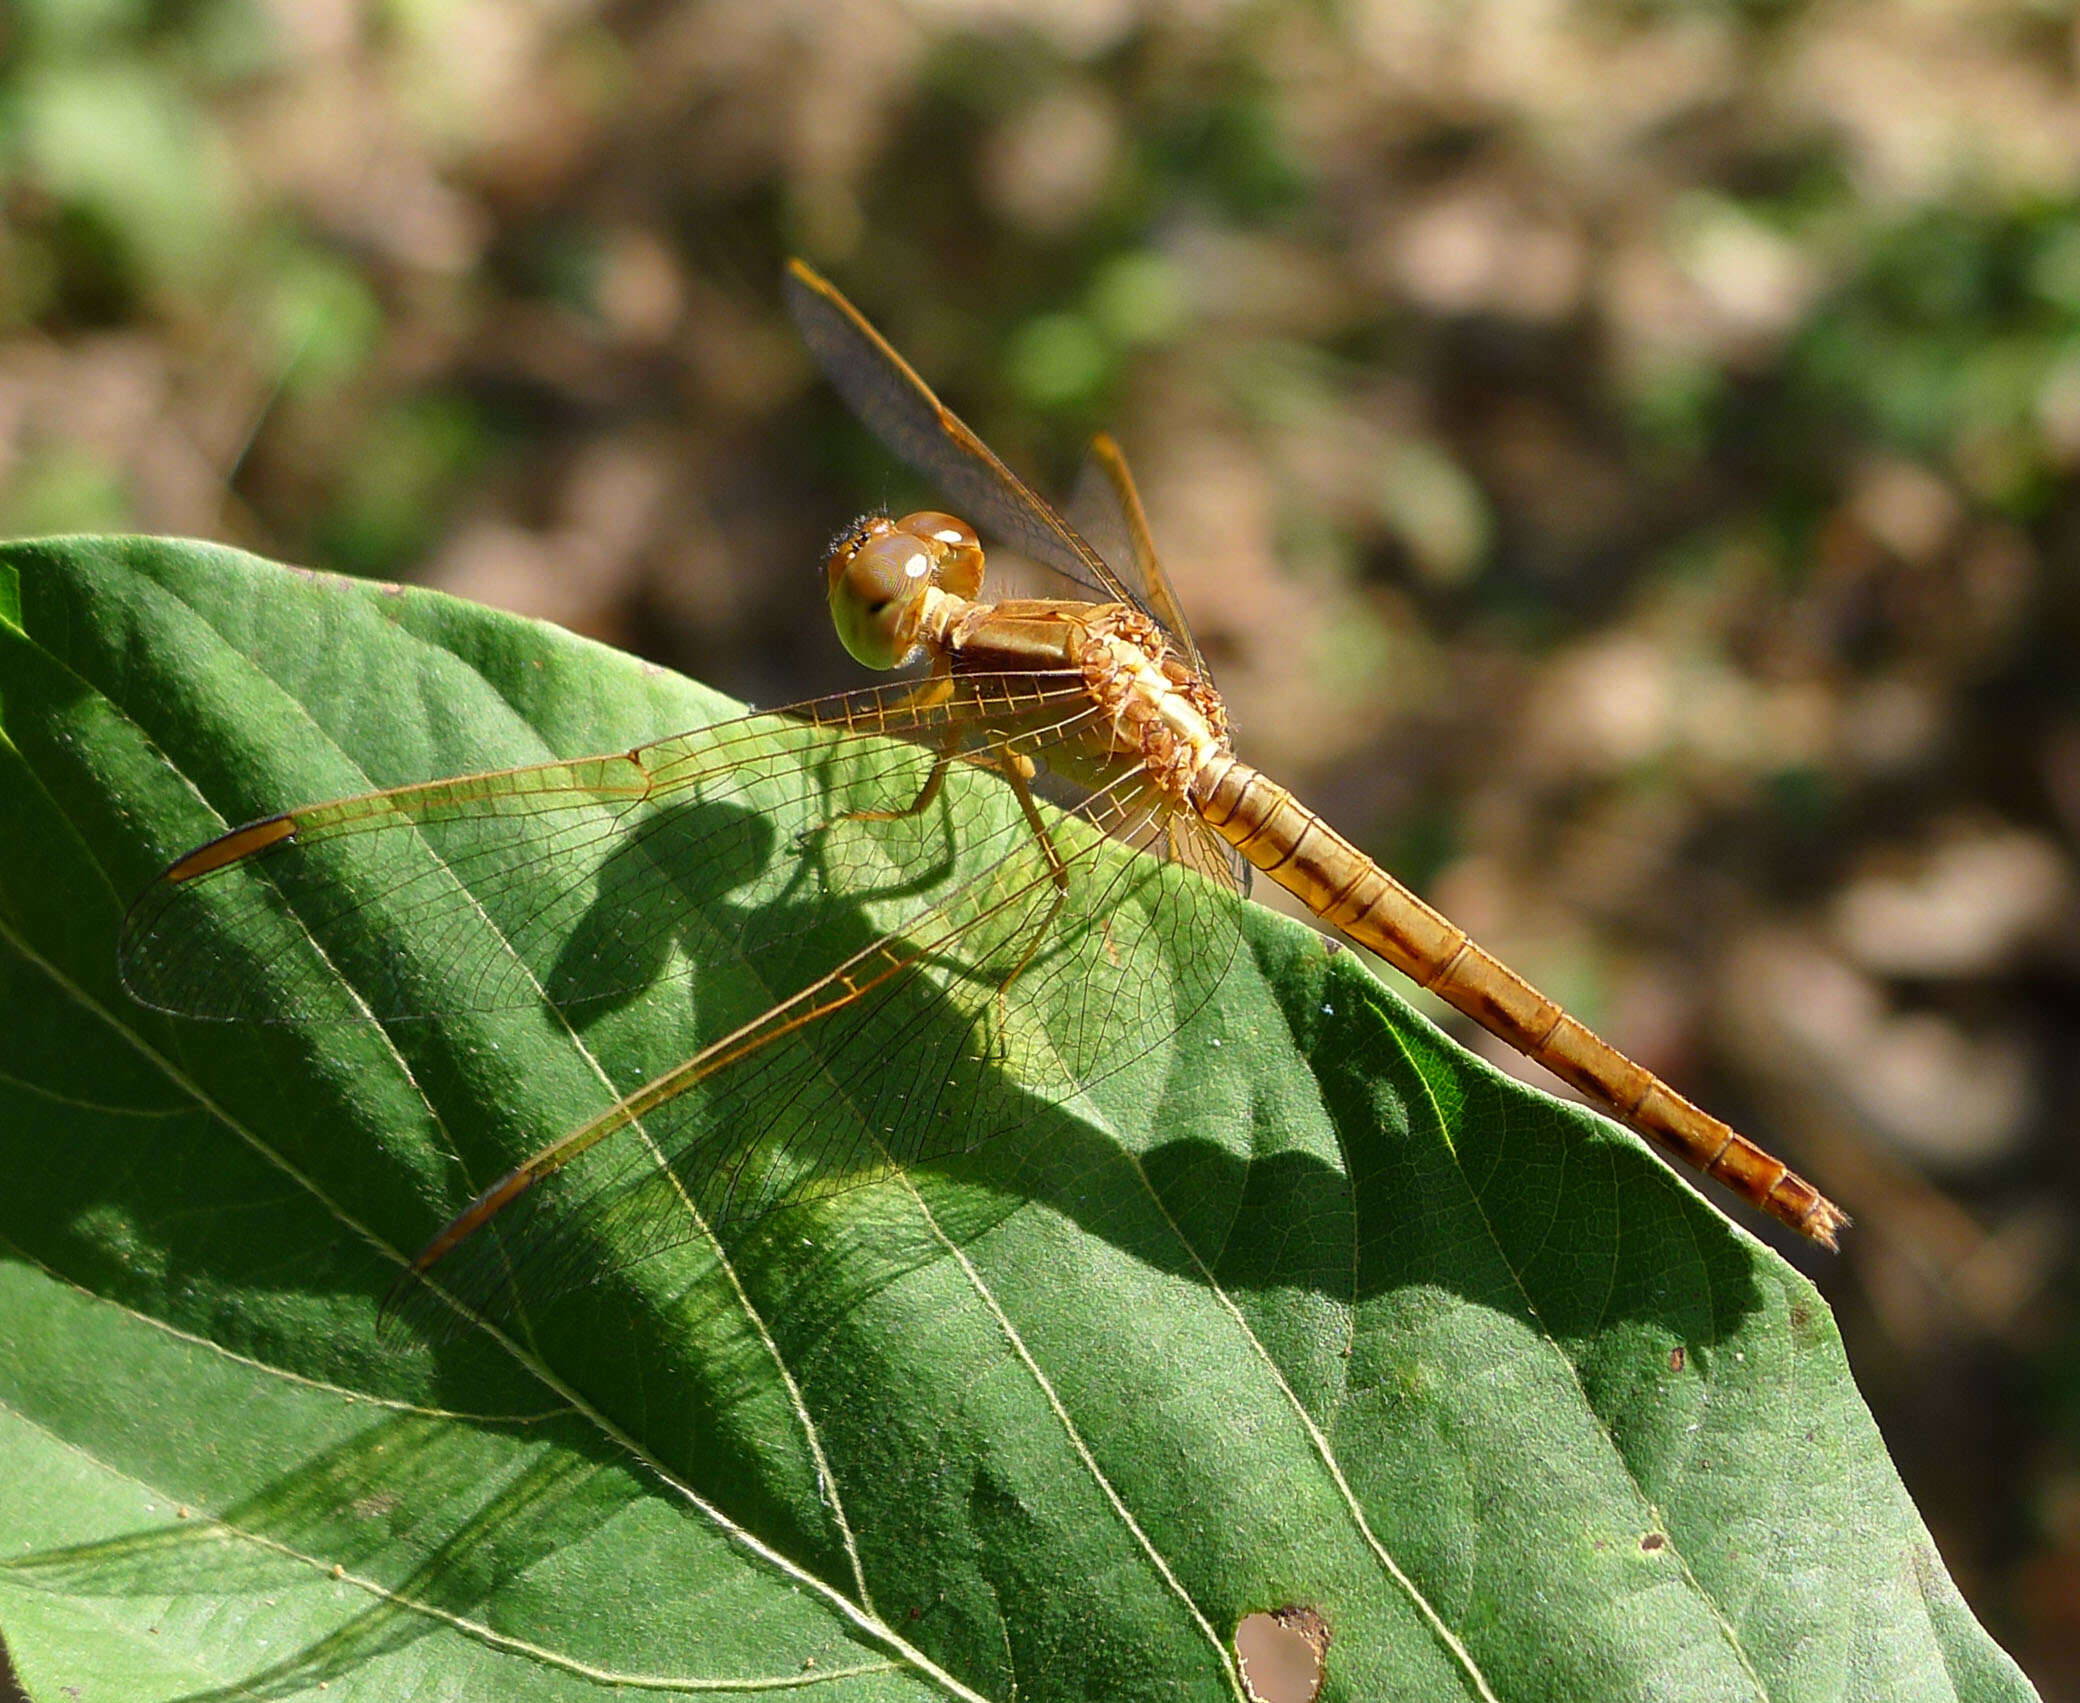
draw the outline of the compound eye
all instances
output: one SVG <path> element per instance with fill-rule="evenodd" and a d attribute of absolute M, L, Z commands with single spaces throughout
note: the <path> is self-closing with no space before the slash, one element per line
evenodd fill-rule
<path fill-rule="evenodd" d="M 967 523 L 943 511 L 921 511 L 907 515 L 895 523 L 895 530 L 930 542 L 938 563 L 937 582 L 942 589 L 970 600 L 979 595 L 983 576 L 984 556 L 977 534 Z"/>
<path fill-rule="evenodd" d="M 845 570 L 856 555 L 876 538 L 886 537 L 895 530 L 895 523 L 883 513 L 860 517 L 832 542 L 826 558 L 826 570 L 829 595 L 835 596 Z"/>
<path fill-rule="evenodd" d="M 852 534 L 831 554 L 829 600 L 834 624 L 847 650 L 864 665 L 881 671 L 901 667 L 916 651 L 926 594 L 933 584 L 934 553 L 929 543 L 915 535 L 882 529 L 854 547 Z"/>

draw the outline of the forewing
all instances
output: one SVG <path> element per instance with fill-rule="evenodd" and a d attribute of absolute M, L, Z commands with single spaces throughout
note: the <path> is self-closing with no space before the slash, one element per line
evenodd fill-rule
<path fill-rule="evenodd" d="M 631 751 L 432 782 L 305 807 L 237 830 L 175 862 L 137 901 L 124 922 L 119 955 L 125 984 L 143 1003 L 184 1016 L 225 1020 L 413 1019 L 449 1012 L 592 1006 L 696 975 L 703 958 L 729 957 L 817 857 L 816 878 L 832 896 L 900 890 L 913 876 L 856 847 L 856 865 L 833 845 L 780 839 L 850 810 L 902 810 L 920 795 L 937 753 L 999 736 L 975 695 L 947 702 L 894 686 L 869 689 L 687 732 Z M 1078 681 L 1030 675 L 996 694 L 997 715 L 1040 744 L 1091 713 Z M 952 844 L 914 848 L 926 865 L 950 861 Z"/>
<path fill-rule="evenodd" d="M 1064 575 L 1100 599 L 1138 604 L 1139 599 L 1085 540 L 942 403 L 920 377 L 829 282 L 798 260 L 791 262 L 782 282 L 790 312 L 818 363 L 854 413 L 884 445 L 938 487 L 958 514 L 987 538 L 993 538 Z"/>

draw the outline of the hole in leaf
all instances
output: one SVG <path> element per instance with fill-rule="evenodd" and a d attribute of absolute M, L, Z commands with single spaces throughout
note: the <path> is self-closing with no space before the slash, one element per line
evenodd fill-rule
<path fill-rule="evenodd" d="M 1666 1535 L 1658 1532 L 1651 1532 L 1644 1535 L 1639 1542 L 1643 1552 L 1651 1554 L 1659 1551 L 1665 1547 L 1668 1541 Z"/>
<path fill-rule="evenodd" d="M 1320 1691 L 1324 1678 L 1326 1653 L 1333 1636 L 1327 1621 L 1312 1607 L 1292 1606 L 1245 1616 L 1235 1630 L 1235 1644 L 1247 1693 L 1253 1703 L 1311 1703 Z"/>

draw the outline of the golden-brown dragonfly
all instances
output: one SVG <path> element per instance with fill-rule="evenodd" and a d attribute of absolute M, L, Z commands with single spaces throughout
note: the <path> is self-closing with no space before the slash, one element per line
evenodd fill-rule
<path fill-rule="evenodd" d="M 927 661 L 925 677 L 701 728 L 625 752 L 433 781 L 298 808 L 237 828 L 174 861 L 132 908 L 121 943 L 126 984 L 150 1006 L 208 1018 L 396 1020 L 534 1005 L 569 1015 L 682 981 L 699 1011 L 696 1051 L 479 1191 L 411 1261 L 406 1281 L 432 1273 L 466 1305 L 501 1312 L 717 1226 L 977 1146 L 1170 1046 L 1227 973 L 1252 865 L 1331 923 L 1662 1147 L 1815 1241 L 1833 1247 L 1847 1216 L 1789 1168 L 1635 1064 L 1493 957 L 1232 750 L 1223 709 L 1156 553 L 1122 454 L 1100 437 L 1069 522 L 1001 462 L 829 283 L 797 261 L 783 280 L 790 309 L 823 370 L 862 420 L 962 510 L 861 519 L 827 558 L 828 602 L 846 648 L 876 670 Z M 982 602 L 984 553 L 970 522 L 1085 595 Z M 1037 793 L 1066 792 L 1067 813 L 1047 810 Z"/>

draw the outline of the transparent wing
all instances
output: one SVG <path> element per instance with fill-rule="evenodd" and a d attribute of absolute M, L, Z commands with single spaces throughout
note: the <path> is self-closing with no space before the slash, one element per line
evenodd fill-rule
<path fill-rule="evenodd" d="M 860 919 L 823 906 L 816 926 L 803 927 L 782 908 L 764 908 L 741 944 L 760 972 L 740 998 L 726 976 L 700 989 L 701 1050 L 529 1160 L 438 1239 L 392 1299 L 439 1336 L 465 1318 L 534 1315 L 575 1290 L 778 1209 L 857 1187 L 918 1163 L 965 1153 L 1060 1109 L 1097 1083 L 1153 1059 L 1209 1000 L 1230 966 L 1238 939 L 1232 888 L 1140 850 L 1159 851 L 1173 834 L 1200 843 L 1214 839 L 1196 818 L 1176 815 L 1137 775 L 1125 775 L 1037 835 L 1001 780 L 971 768 L 948 780 L 964 839 L 1004 850 L 989 866 L 943 891 L 897 929 L 863 939 Z M 832 832 L 887 833 L 927 833 L 915 817 L 902 824 L 843 823 Z M 797 991 L 761 1010 L 758 1000 L 774 985 Z M 654 1280 L 669 1293 L 676 1273 L 664 1267 Z M 1212 858 L 1183 861 L 1220 871 Z"/>
<path fill-rule="evenodd" d="M 964 422 L 943 405 L 922 379 L 835 287 L 800 261 L 791 261 L 782 282 L 788 306 L 807 345 L 850 408 L 885 446 L 940 488 L 958 513 L 986 538 L 993 537 L 1062 574 L 1102 599 L 1133 604 L 1160 619 L 1057 511 L 1005 465 Z"/>
<path fill-rule="evenodd" d="M 1169 577 L 1156 552 L 1144 510 L 1122 449 L 1109 433 L 1100 433 L 1092 442 L 1069 499 L 1068 512 L 1071 522 L 1128 584 L 1138 602 L 1164 626 L 1180 646 L 1194 672 L 1211 679 Z"/>
<path fill-rule="evenodd" d="M 818 878 L 833 895 L 878 892 L 891 880 L 885 853 L 840 836 L 798 846 L 775 842 L 851 810 L 902 810 L 919 796 L 939 749 L 961 750 L 1018 737 L 1040 753 L 1092 713 L 1077 680 L 1035 675 L 975 680 L 956 698 L 930 703 L 905 686 L 870 688 L 680 734 L 627 752 L 447 779 L 318 804 L 245 825 L 177 860 L 134 903 L 120 932 L 119 963 L 127 988 L 145 1004 L 180 1015 L 218 1020 L 411 1019 L 458 1011 L 588 1006 L 696 975 L 702 956 L 729 955 L 738 942 L 690 931 L 699 916 L 722 915 L 741 938 L 758 903 L 780 899 L 807 851 L 821 856 Z M 944 846 L 914 849 L 926 868 L 951 856 Z"/>
<path fill-rule="evenodd" d="M 981 1145 L 1156 1053 L 1213 994 L 1235 952 L 1233 853 L 1123 765 L 1041 836 L 992 750 L 1042 757 L 1094 714 L 1080 681 L 1013 675 L 963 680 L 953 701 L 890 686 L 685 733 L 626 753 L 430 783 L 293 811 L 226 834 L 173 864 L 133 908 L 121 941 L 124 978 L 150 1004 L 213 1018 L 363 1018 L 607 999 L 674 977 L 690 982 L 691 1057 L 537 1155 L 521 1190 L 454 1239 L 432 1275 L 466 1309 L 508 1316 L 734 1223 Z M 927 808 L 912 811 L 941 751 L 961 750 Z M 432 1300 L 450 1320 L 448 1301 L 417 1285 L 411 1311 Z"/>

